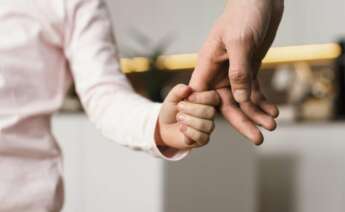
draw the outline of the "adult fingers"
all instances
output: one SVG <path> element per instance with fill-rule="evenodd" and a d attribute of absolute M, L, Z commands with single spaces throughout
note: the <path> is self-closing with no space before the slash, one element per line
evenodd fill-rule
<path fill-rule="evenodd" d="M 190 95 L 187 99 L 189 101 L 193 103 L 207 105 L 214 106 L 218 106 L 220 103 L 220 99 L 216 91 L 212 90 L 211 91 L 199 92 L 195 92 Z"/>
<path fill-rule="evenodd" d="M 271 117 L 276 118 L 279 116 L 279 111 L 277 106 L 268 102 L 265 97 L 262 93 L 261 89 L 257 80 L 256 79 L 253 83 L 252 96 L 251 95 L 252 102 L 260 107 L 262 111 L 263 111 L 271 116 Z"/>
<path fill-rule="evenodd" d="M 260 126 L 264 127 L 266 129 L 271 131 L 275 129 L 276 127 L 276 123 L 274 119 L 269 115 L 265 113 L 255 105 L 251 102 L 243 102 L 245 103 L 240 103 L 240 107 L 242 110 L 246 115 L 249 118 L 255 123 Z"/>
<path fill-rule="evenodd" d="M 260 131 L 250 119 L 242 112 L 233 98 L 231 92 L 228 88 L 223 88 L 221 89 L 217 89 L 218 94 L 219 94 L 222 101 L 222 104 L 220 108 L 221 112 L 226 120 L 227 120 L 232 127 L 233 127 L 244 136 L 246 137 L 256 145 L 260 145 L 263 141 L 263 136 L 261 132 Z"/>

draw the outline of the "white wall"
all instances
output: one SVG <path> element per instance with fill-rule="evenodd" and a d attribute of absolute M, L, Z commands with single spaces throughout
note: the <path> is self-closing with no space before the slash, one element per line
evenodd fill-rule
<path fill-rule="evenodd" d="M 217 129 L 208 148 L 194 151 L 191 156 L 182 161 L 168 163 L 140 152 L 132 151 L 104 139 L 84 115 L 74 115 L 69 114 L 56 116 L 53 122 L 53 129 L 64 153 L 65 180 L 66 186 L 66 201 L 64 212 L 93 212 L 97 211 L 108 212 L 114 211 L 133 212 L 141 211 L 154 212 L 208 212 L 215 208 L 226 211 L 254 212 L 256 203 L 255 158 L 254 147 L 240 137 L 222 120 L 217 121 Z"/>
<path fill-rule="evenodd" d="M 53 122 L 53 130 L 62 148 L 64 155 L 64 162 L 65 182 L 66 198 L 64 212 L 111 212 L 116 211 L 131 212 L 140 211 L 161 212 L 163 207 L 163 174 L 162 170 L 163 164 L 162 160 L 156 159 L 142 153 L 135 152 L 108 141 L 103 137 L 100 134 L 84 115 L 80 114 L 68 114 L 56 116 Z"/>
<path fill-rule="evenodd" d="M 267 137 L 266 143 L 258 149 L 257 167 L 258 203 L 258 212 L 323 212 L 327 211 L 334 212 L 341 212 L 345 210 L 345 123 L 322 123 L 318 124 L 305 124 L 283 125 L 274 133 Z"/>
<path fill-rule="evenodd" d="M 131 29 L 135 28 L 143 32 L 156 41 L 167 35 L 173 36 L 175 41 L 169 49 L 169 52 L 177 53 L 194 52 L 199 49 L 209 30 L 216 17 L 221 13 L 225 0 L 175 0 L 171 1 L 165 0 L 107 0 L 110 6 L 116 29 L 116 33 L 121 49 L 124 50 L 133 43 L 133 36 Z M 286 7 L 285 14 L 276 41 L 275 45 L 288 45 L 321 42 L 328 42 L 337 40 L 341 35 L 345 36 L 345 0 L 285 0 Z"/>

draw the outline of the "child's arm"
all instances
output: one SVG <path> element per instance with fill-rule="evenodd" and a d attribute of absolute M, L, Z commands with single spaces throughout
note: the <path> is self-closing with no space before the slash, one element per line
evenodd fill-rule
<path fill-rule="evenodd" d="M 164 122 L 158 122 L 163 124 L 156 126 L 159 114 L 163 115 L 167 113 L 172 114 L 168 109 L 161 109 L 161 105 L 153 103 L 135 93 L 120 70 L 116 48 L 112 31 L 112 26 L 106 6 L 102 0 L 65 0 L 65 17 L 64 34 L 65 44 L 64 49 L 76 87 L 77 92 L 88 115 L 91 119 L 107 138 L 129 147 L 150 152 L 157 156 L 175 156 L 171 160 L 176 160 L 185 156 L 188 151 L 186 148 L 174 149 L 168 145 L 174 142 L 184 142 L 176 128 L 169 130 L 168 124 Z M 175 134 L 174 139 L 169 139 L 165 136 L 167 132 Z M 162 147 L 157 149 L 156 141 Z M 173 154 L 164 154 L 167 152 L 173 152 Z"/>
<path fill-rule="evenodd" d="M 156 126 L 156 122 L 160 109 L 160 104 L 155 104 L 135 94 L 125 76 L 121 73 L 116 46 L 112 30 L 112 24 L 105 3 L 101 0 L 65 0 L 65 24 L 64 28 L 65 34 L 65 44 L 64 49 L 76 87 L 76 89 L 85 110 L 90 119 L 102 133 L 106 137 L 111 140 L 134 149 L 144 150 L 159 156 L 160 152 L 155 147 L 154 134 Z"/>

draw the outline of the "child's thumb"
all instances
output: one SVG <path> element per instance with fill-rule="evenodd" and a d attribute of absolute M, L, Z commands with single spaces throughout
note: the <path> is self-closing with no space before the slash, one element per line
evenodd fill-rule
<path fill-rule="evenodd" d="M 165 100 L 167 102 L 176 104 L 185 99 L 192 93 L 192 89 L 188 86 L 183 84 L 178 84 L 171 90 Z"/>

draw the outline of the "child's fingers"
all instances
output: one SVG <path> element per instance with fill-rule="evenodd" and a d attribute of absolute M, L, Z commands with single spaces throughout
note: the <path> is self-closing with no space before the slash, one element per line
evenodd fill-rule
<path fill-rule="evenodd" d="M 214 122 L 210 120 L 197 118 L 187 114 L 179 113 L 177 115 L 177 121 L 179 121 L 179 122 L 195 129 L 203 132 L 209 134 L 214 130 Z"/>
<path fill-rule="evenodd" d="M 206 105 L 197 104 L 185 101 L 183 101 L 178 104 L 178 109 L 179 111 L 192 116 L 204 119 L 213 119 L 216 113 L 216 111 L 214 107 Z"/>
<path fill-rule="evenodd" d="M 187 100 L 194 103 L 199 104 L 214 106 L 218 106 L 220 103 L 220 98 L 216 91 L 212 90 L 211 91 L 199 92 L 195 92 L 190 95 Z"/>
<path fill-rule="evenodd" d="M 185 135 L 184 134 L 183 132 L 182 132 L 184 136 L 184 146 L 185 144 L 184 148 L 186 149 L 190 148 L 194 148 L 200 145 L 198 144 L 194 141 Z M 182 125 L 180 125 L 180 130 L 182 127 Z"/>
<path fill-rule="evenodd" d="M 183 124 L 182 124 L 180 128 L 181 132 L 187 137 L 192 140 L 196 143 L 199 145 L 197 146 L 202 146 L 206 145 L 209 141 L 209 136 L 208 134 L 197 130 Z"/>

